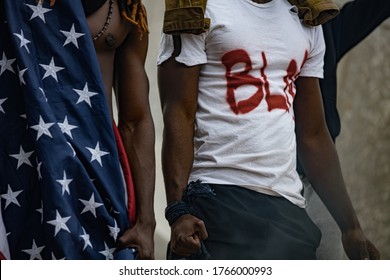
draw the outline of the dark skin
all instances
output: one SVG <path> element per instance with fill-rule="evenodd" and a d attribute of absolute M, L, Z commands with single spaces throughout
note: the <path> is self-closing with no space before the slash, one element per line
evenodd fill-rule
<path fill-rule="evenodd" d="M 162 152 L 162 170 L 164 175 L 167 203 L 171 203 L 175 201 L 180 201 L 185 188 L 187 184 L 194 157 L 193 152 L 194 148 L 193 144 L 195 117 L 197 104 L 198 88 L 198 81 L 200 66 L 188 67 L 175 61 L 173 57 L 158 68 L 158 79 L 164 124 Z M 207 232 L 203 221 L 191 215 L 182 215 L 171 227 L 171 234 L 170 243 L 172 251 L 183 256 L 188 256 L 195 253 L 201 247 L 201 241 L 208 237 Z M 175 87 L 171 87 L 172 83 L 175 83 Z"/>
<path fill-rule="evenodd" d="M 112 89 L 114 89 L 118 111 L 118 126 L 125 148 L 131 169 L 136 197 L 136 221 L 118 240 L 117 248 L 122 249 L 127 247 L 136 248 L 138 259 L 154 259 L 154 233 L 156 224 L 154 213 L 155 158 L 154 147 L 155 138 L 153 122 L 148 98 L 149 82 L 144 66 L 148 47 L 148 33 L 141 34 L 135 26 L 121 17 L 118 4 L 115 0 L 112 18 L 106 31 L 94 44 L 101 71 L 111 116 L 113 115 L 112 102 Z M 109 0 L 102 7 L 87 18 L 92 36 L 97 35 L 104 25 L 109 9 Z"/>
<path fill-rule="evenodd" d="M 294 109 L 296 121 L 296 131 L 298 154 L 308 177 L 315 189 L 330 211 L 341 229 L 344 248 L 350 259 L 379 259 L 380 255 L 375 247 L 364 235 L 346 190 L 336 150 L 326 127 L 321 96 L 318 79 L 314 78 L 301 77 L 296 80 L 297 94 L 294 103 Z M 161 103 L 164 121 L 164 127 L 162 157 L 162 164 L 168 204 L 175 201 L 180 201 L 187 184 L 191 170 L 194 157 L 194 147 L 193 143 L 195 118 L 195 114 L 197 109 L 198 85 L 200 66 L 188 67 L 176 61 L 174 57 L 175 53 L 171 58 L 158 67 L 158 77 Z M 201 247 L 201 241 L 207 239 L 207 230 L 202 220 L 187 213 L 171 225 L 171 249 L 179 255 L 188 256 L 195 253 Z"/>
<path fill-rule="evenodd" d="M 336 149 L 328 131 L 325 120 L 321 95 L 318 79 L 306 77 L 301 77 L 295 81 L 297 93 L 294 103 L 294 107 L 298 156 L 308 177 L 314 188 L 329 210 L 341 230 L 343 246 L 347 256 L 351 259 L 380 259 L 380 253 L 372 243 L 365 236 L 361 228 L 346 189 Z"/>

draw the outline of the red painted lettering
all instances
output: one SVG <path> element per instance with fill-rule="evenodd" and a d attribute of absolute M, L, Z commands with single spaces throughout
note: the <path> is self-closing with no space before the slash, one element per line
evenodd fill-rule
<path fill-rule="evenodd" d="M 271 94 L 270 90 L 270 86 L 264 71 L 265 67 L 264 66 L 261 70 L 261 75 L 265 81 L 266 102 L 267 102 L 268 107 L 268 111 L 271 111 L 275 109 L 282 109 L 288 111 L 289 109 L 288 105 L 292 106 L 289 104 L 287 104 L 287 99 L 285 96 L 278 94 Z M 266 57 L 264 52 L 262 52 L 262 56 L 264 63 L 265 66 L 267 66 L 267 62 Z"/>
<path fill-rule="evenodd" d="M 248 74 L 252 69 L 252 63 L 248 54 L 245 50 L 240 49 L 229 52 L 222 56 L 222 62 L 225 66 L 226 70 L 227 90 L 227 101 L 230 107 L 235 114 L 243 114 L 248 113 L 257 107 L 260 103 L 264 95 L 262 87 L 263 85 L 263 81 Z M 249 99 L 243 100 L 237 102 L 235 94 L 236 89 L 244 85 L 252 85 L 256 87 L 257 91 Z M 245 63 L 245 68 L 243 72 L 237 73 L 232 73 L 232 67 L 238 63 Z"/>
<path fill-rule="evenodd" d="M 248 73 L 253 69 L 251 60 L 248 53 L 245 50 L 239 49 L 227 53 L 222 56 L 222 62 L 226 69 L 227 91 L 227 95 L 226 99 L 232 111 L 236 114 L 246 114 L 258 107 L 264 96 L 268 107 L 268 111 L 279 109 L 289 111 L 292 105 L 292 101 L 295 96 L 295 86 L 294 82 L 299 74 L 298 66 L 296 61 L 292 59 L 287 67 L 286 74 L 283 78 L 285 84 L 284 95 L 270 92 L 270 86 L 265 70 L 267 66 L 267 59 L 264 51 L 262 54 L 263 65 L 260 70 L 261 78 L 256 78 Z M 257 91 L 252 96 L 245 100 L 237 101 L 235 93 L 239 86 L 250 85 L 257 87 Z M 237 63 L 242 63 L 245 65 L 245 69 L 239 73 L 232 73 L 232 69 Z M 308 52 L 306 51 L 301 67 L 302 68 L 308 57 Z"/>

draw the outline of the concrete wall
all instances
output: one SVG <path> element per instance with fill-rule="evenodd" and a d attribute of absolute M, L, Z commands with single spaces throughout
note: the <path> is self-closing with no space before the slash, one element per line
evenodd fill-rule
<path fill-rule="evenodd" d="M 342 131 L 337 143 L 340 159 L 348 189 L 362 226 L 366 234 L 376 245 L 381 252 L 383 259 L 390 259 L 390 46 L 390 20 L 388 19 L 360 44 L 351 51 L 342 59 L 338 72 L 338 105 L 342 121 Z M 348 1 L 336 1 L 341 4 Z"/>
<path fill-rule="evenodd" d="M 390 133 L 390 31 L 390 20 L 383 24 L 362 43 L 342 59 L 338 72 L 339 80 L 339 108 L 342 120 L 342 133 L 337 142 L 341 163 L 350 195 L 367 236 L 375 243 L 380 250 L 384 259 L 390 259 Z M 157 226 L 155 238 L 157 259 L 164 259 L 166 246 L 170 232 L 167 223 L 164 218 L 165 198 L 164 186 L 161 173 L 160 152 L 161 148 L 162 120 L 156 78 L 156 60 L 164 9 L 164 0 L 143 0 L 148 12 L 150 31 L 150 41 L 147 65 L 147 69 L 150 81 L 150 97 L 156 128 L 157 181 L 156 185 L 155 206 L 157 221 Z M 347 1 L 337 0 L 338 5 Z"/>
<path fill-rule="evenodd" d="M 157 174 L 156 181 L 155 208 L 157 223 L 155 238 L 155 254 L 157 259 L 165 259 L 166 246 L 170 235 L 170 228 L 164 217 L 164 212 L 166 204 L 165 191 L 162 177 L 160 156 L 162 136 L 163 127 L 157 83 L 157 69 L 156 62 L 158 53 L 160 34 L 162 29 L 163 15 L 165 7 L 165 0 L 143 0 L 144 3 L 148 12 L 148 18 L 150 30 L 149 43 L 149 49 L 146 67 L 149 76 L 150 84 L 150 97 L 152 109 L 156 130 L 156 160 L 157 158 L 156 170 Z"/>

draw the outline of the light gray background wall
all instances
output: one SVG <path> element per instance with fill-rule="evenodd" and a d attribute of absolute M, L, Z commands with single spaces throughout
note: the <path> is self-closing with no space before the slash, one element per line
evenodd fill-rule
<path fill-rule="evenodd" d="M 361 224 L 367 235 L 377 246 L 381 251 L 383 259 L 390 259 L 390 46 L 390 20 L 388 19 L 361 43 L 345 56 L 341 62 L 338 73 L 339 81 L 339 109 L 342 121 L 342 131 L 337 143 L 341 162 L 350 195 L 360 219 Z M 348 2 L 339 0 L 338 4 Z"/>
<path fill-rule="evenodd" d="M 377 246 L 381 251 L 383 259 L 390 259 L 390 135 L 390 20 L 387 20 L 362 43 L 345 56 L 340 64 L 338 73 L 339 81 L 339 108 L 342 120 L 342 132 L 337 141 L 337 145 L 344 174 L 350 195 L 355 207 L 362 226 L 368 236 Z M 167 223 L 164 218 L 165 198 L 164 187 L 161 172 L 160 154 L 161 146 L 162 124 L 156 77 L 156 60 L 164 10 L 164 0 L 143 0 L 148 12 L 150 31 L 150 41 L 148 57 L 146 66 L 150 81 L 150 97 L 156 129 L 157 181 L 156 185 L 155 206 L 157 225 L 155 237 L 157 259 L 164 259 L 166 246 L 170 232 Z M 340 5 L 348 1 L 342 0 L 335 0 Z"/>
<path fill-rule="evenodd" d="M 164 185 L 162 177 L 160 156 L 162 136 L 163 127 L 157 83 L 157 68 L 156 64 L 158 52 L 160 36 L 162 28 L 163 17 L 165 6 L 165 0 L 143 0 L 143 2 L 146 7 L 148 14 L 148 19 L 150 31 L 149 42 L 149 48 L 146 66 L 150 82 L 150 98 L 152 109 L 156 130 L 156 168 L 156 183 L 155 206 L 155 210 L 157 222 L 157 226 L 155 236 L 155 253 L 156 259 L 165 259 L 166 246 L 170 235 L 170 228 L 164 217 L 164 212 L 166 204 Z"/>

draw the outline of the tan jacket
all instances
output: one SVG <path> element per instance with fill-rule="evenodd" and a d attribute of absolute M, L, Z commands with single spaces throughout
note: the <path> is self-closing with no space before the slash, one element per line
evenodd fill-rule
<path fill-rule="evenodd" d="M 200 34 L 206 31 L 210 26 L 210 19 L 204 17 L 204 13 L 206 8 L 207 0 L 165 0 L 165 4 L 166 8 L 164 17 L 163 32 L 169 34 L 182 34 L 187 33 L 196 34 Z M 305 24 L 314 26 L 322 24 L 336 16 L 339 12 L 338 6 L 331 0 L 287 0 L 293 5 L 297 6 L 299 16 Z"/>

